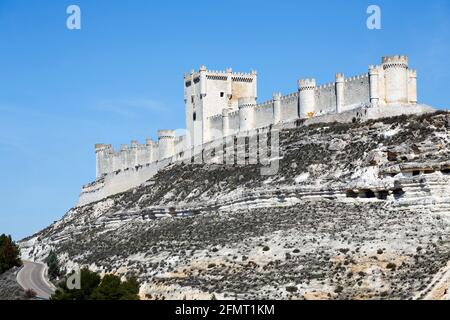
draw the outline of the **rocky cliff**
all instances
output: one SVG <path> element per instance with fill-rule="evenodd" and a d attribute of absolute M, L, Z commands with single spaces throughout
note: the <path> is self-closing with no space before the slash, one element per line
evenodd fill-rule
<path fill-rule="evenodd" d="M 102 272 L 138 276 L 142 284 L 141 293 L 148 298 L 182 299 L 209 298 L 213 293 L 217 298 L 334 299 L 370 299 L 449 298 L 450 271 L 447 265 L 450 259 L 450 174 L 449 121 L 445 112 L 436 112 L 431 114 L 402 116 L 345 124 L 332 123 L 304 126 L 280 132 L 280 168 L 275 176 L 261 176 L 257 165 L 238 166 L 173 164 L 139 187 L 88 205 L 71 209 L 63 218 L 37 234 L 20 242 L 25 258 L 41 260 L 53 247 L 68 270 L 80 264 Z"/>

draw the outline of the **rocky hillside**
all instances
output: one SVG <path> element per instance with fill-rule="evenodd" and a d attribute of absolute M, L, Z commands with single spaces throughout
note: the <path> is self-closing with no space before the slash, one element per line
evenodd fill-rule
<path fill-rule="evenodd" d="M 19 268 L 15 267 L 0 275 L 0 300 L 25 300 L 26 298 L 24 289 L 17 283 L 16 279 Z"/>
<path fill-rule="evenodd" d="M 445 112 L 416 116 L 403 116 L 350 124 L 316 124 L 280 132 L 281 155 L 279 172 L 273 176 L 261 176 L 257 165 L 240 166 L 175 164 L 163 170 L 142 186 L 89 205 L 71 209 L 62 219 L 35 235 L 20 242 L 25 258 L 41 260 L 52 247 L 69 270 L 78 265 L 87 265 L 102 272 L 138 276 L 142 283 L 141 294 L 148 298 L 182 299 L 209 298 L 213 293 L 217 298 L 372 299 L 449 298 L 450 272 L 447 264 L 450 260 L 450 174 L 449 121 Z"/>

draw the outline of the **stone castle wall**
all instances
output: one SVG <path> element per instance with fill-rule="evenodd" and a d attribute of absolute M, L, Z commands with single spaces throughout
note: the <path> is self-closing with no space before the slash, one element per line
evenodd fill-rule
<path fill-rule="evenodd" d="M 211 71 L 202 66 L 199 72 L 192 72 L 184 77 L 186 121 L 186 135 L 177 136 L 173 130 L 159 130 L 157 143 L 149 139 L 142 145 L 133 140 L 130 146 L 122 145 L 119 151 L 115 151 L 111 145 L 97 144 L 96 149 L 97 184 L 86 185 L 83 191 L 87 196 L 93 192 L 99 195 L 97 188 L 108 190 L 108 194 L 143 182 L 159 170 L 164 163 L 189 159 L 198 155 L 209 143 L 213 143 L 229 136 L 249 135 L 252 131 L 284 123 L 288 126 L 299 119 L 311 123 L 333 119 L 347 119 L 349 114 L 340 114 L 369 105 L 378 108 L 394 108 L 393 104 L 398 105 L 415 105 L 417 101 L 416 71 L 408 68 L 408 58 L 404 56 L 382 57 L 382 64 L 375 66 L 369 66 L 369 72 L 346 79 L 343 74 L 337 74 L 335 82 L 317 86 L 315 79 L 298 80 L 298 91 L 285 95 L 275 94 L 272 100 L 257 104 L 256 72 L 246 73 L 233 73 L 230 68 L 226 71 Z M 389 114 L 389 110 L 380 109 L 376 114 Z M 119 179 L 118 172 L 122 172 Z M 132 173 L 133 177 L 127 177 Z"/>

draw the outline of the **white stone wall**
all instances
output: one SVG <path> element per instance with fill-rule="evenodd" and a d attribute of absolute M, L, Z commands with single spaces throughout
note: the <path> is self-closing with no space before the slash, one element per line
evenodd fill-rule
<path fill-rule="evenodd" d="M 342 74 L 336 74 L 336 82 L 316 86 L 315 79 L 304 79 L 298 81 L 298 91 L 287 95 L 275 94 L 273 98 L 277 101 L 277 113 L 274 112 L 274 99 L 256 105 L 257 89 L 257 73 L 233 73 L 230 68 L 225 71 L 211 71 L 202 66 L 198 72 L 192 72 L 184 76 L 184 91 L 187 135 L 176 137 L 173 130 L 162 130 L 158 132 L 159 142 L 154 142 L 149 139 L 142 145 L 133 140 L 130 146 L 122 145 L 119 151 L 115 151 L 110 144 L 96 144 L 96 182 L 84 187 L 81 203 L 126 190 L 139 184 L 172 161 L 191 161 L 191 156 L 203 158 L 202 150 L 207 146 L 215 150 L 214 144 L 222 139 L 224 135 L 223 127 L 227 127 L 227 140 L 232 135 L 242 137 L 262 128 L 267 128 L 275 122 L 281 122 L 283 126 L 292 126 L 298 118 L 306 118 L 306 123 L 312 123 L 332 121 L 353 121 L 353 118 L 367 118 L 418 112 L 424 108 L 417 107 L 417 72 L 408 68 L 408 59 L 404 56 L 383 57 L 380 65 L 370 66 L 367 73 L 346 79 Z M 361 108 L 362 105 L 368 105 L 372 102 L 372 109 Z M 339 87 L 339 99 L 336 98 Z"/>
<path fill-rule="evenodd" d="M 255 117 L 256 101 L 254 97 L 243 97 L 239 99 L 238 103 L 239 107 L 239 131 L 246 131 L 251 130 L 255 128 Z"/>
<path fill-rule="evenodd" d="M 408 72 L 409 79 L 408 80 L 408 98 L 409 102 L 414 104 L 417 103 L 417 75 L 416 70 L 412 69 L 409 69 Z"/>
<path fill-rule="evenodd" d="M 274 118 L 273 99 L 262 104 L 257 105 L 255 109 L 255 127 L 258 128 L 268 126 L 272 124 L 273 124 Z"/>
<path fill-rule="evenodd" d="M 302 79 L 298 81 L 299 101 L 299 118 L 308 118 L 312 117 L 316 115 L 316 92 L 317 88 L 315 79 Z"/>
<path fill-rule="evenodd" d="M 184 82 L 186 113 L 186 128 L 192 138 L 192 145 L 200 145 L 214 138 L 211 134 L 211 129 L 210 124 L 215 125 L 215 123 L 211 123 L 209 119 L 214 116 L 222 114 L 222 110 L 227 108 L 231 110 L 238 110 L 238 99 L 244 97 L 257 97 L 256 85 L 257 77 L 256 72 L 246 73 L 233 73 L 231 69 L 224 71 L 218 71 L 208 70 L 203 65 L 198 72 L 192 72 L 184 76 Z"/>
<path fill-rule="evenodd" d="M 192 72 L 184 77 L 184 93 L 185 111 L 186 129 L 189 133 L 190 141 L 192 145 L 201 144 L 203 140 L 203 126 L 202 122 L 203 116 L 202 100 L 200 92 L 201 91 L 200 84 L 200 74 Z"/>
<path fill-rule="evenodd" d="M 298 92 L 297 92 L 284 96 L 282 96 L 280 100 L 281 106 L 281 121 L 286 121 L 293 120 L 298 118 Z"/>
<path fill-rule="evenodd" d="M 159 153 L 158 160 L 162 160 L 168 158 L 169 158 L 175 155 L 175 138 L 176 136 L 175 131 L 171 130 L 160 130 L 158 131 L 158 135 L 159 141 L 158 139 Z"/>
<path fill-rule="evenodd" d="M 408 84 L 409 80 L 408 67 L 408 61 L 407 57 L 403 56 L 395 56 L 393 57 L 383 57 L 382 64 L 384 72 L 386 96 L 386 103 L 390 104 L 393 103 L 408 103 Z"/>
<path fill-rule="evenodd" d="M 369 86 L 369 78 L 368 73 L 361 75 L 345 79 L 344 88 L 344 110 L 348 110 L 356 106 L 358 106 L 364 103 L 370 103 Z"/>
<path fill-rule="evenodd" d="M 230 131 L 232 134 L 236 134 L 239 130 L 239 113 L 238 111 L 234 111 L 230 113 L 229 114 L 229 121 Z"/>
<path fill-rule="evenodd" d="M 223 116 L 221 115 L 216 115 L 209 118 L 208 117 L 210 134 L 210 139 L 213 140 L 220 138 L 223 136 L 223 129 L 222 131 L 223 123 Z"/>
<path fill-rule="evenodd" d="M 328 83 L 330 84 L 323 85 L 318 87 L 316 93 L 316 105 L 315 114 L 318 115 L 329 113 L 334 113 L 336 110 L 336 87 L 335 83 Z"/>

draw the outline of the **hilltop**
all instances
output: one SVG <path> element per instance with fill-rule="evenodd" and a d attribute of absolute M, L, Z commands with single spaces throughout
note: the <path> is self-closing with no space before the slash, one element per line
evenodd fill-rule
<path fill-rule="evenodd" d="M 136 275 L 142 283 L 141 294 L 149 298 L 181 299 L 208 298 L 213 294 L 218 298 L 369 299 L 446 298 L 449 294 L 442 288 L 450 278 L 447 265 L 450 260 L 450 155 L 447 113 L 441 111 L 429 114 L 401 116 L 372 120 L 360 123 L 320 123 L 280 131 L 280 168 L 275 176 L 261 176 L 258 165 L 171 164 L 140 186 L 96 202 L 69 210 L 63 218 L 20 243 L 24 257 L 41 261 L 51 249 L 55 250 L 67 271 L 77 265 L 87 265 L 93 270 L 127 276 Z M 170 216 L 169 212 L 179 212 L 178 216 Z"/>

